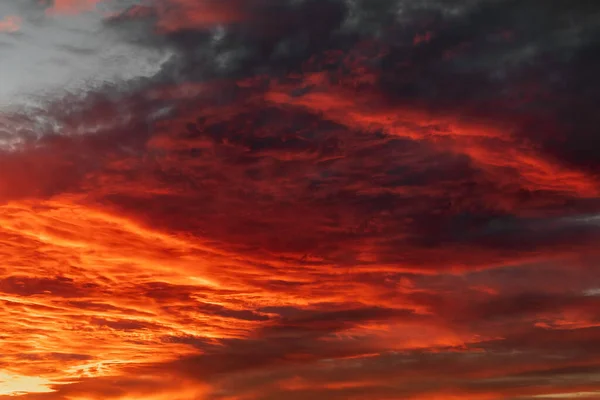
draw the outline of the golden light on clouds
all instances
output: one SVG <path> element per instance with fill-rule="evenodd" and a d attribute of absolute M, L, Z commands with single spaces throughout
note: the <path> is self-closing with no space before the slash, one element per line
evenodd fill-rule
<path fill-rule="evenodd" d="M 54 391 L 49 387 L 53 382 L 44 378 L 15 375 L 13 375 L 6 373 L 0 373 L 0 395 L 5 396 L 3 395 L 14 396 L 23 395 L 29 393 L 48 393 Z"/>
<path fill-rule="evenodd" d="M 0 3 L 0 18 L 0 59 L 5 53 L 17 61 L 0 76 L 33 83 L 0 105 L 0 399 L 47 400 L 499 400 L 597 398 L 600 385 L 600 249 L 600 168 L 596 130 L 600 124 L 597 44 L 600 8 L 589 2 L 450 1 L 438 2 L 309 0 L 272 2 L 260 0 L 55 1 Z M 37 86 L 26 64 L 33 54 L 47 61 L 35 65 L 44 85 Z M 47 86 L 66 69 L 84 80 Z M 131 75 L 111 74 L 122 65 Z M 112 53 L 120 44 L 133 51 Z"/>

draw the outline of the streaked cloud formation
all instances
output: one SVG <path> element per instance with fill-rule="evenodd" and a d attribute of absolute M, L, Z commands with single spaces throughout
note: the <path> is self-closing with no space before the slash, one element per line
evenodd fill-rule
<path fill-rule="evenodd" d="M 351 399 L 592 399 L 600 397 L 600 280 L 598 272 L 600 196 L 598 136 L 600 5 L 593 1 L 477 0 L 462 1 L 252 0 L 57 1 L 0 4 L 0 234 L 0 398 L 18 396 L 25 400 L 168 399 L 188 400 Z"/>

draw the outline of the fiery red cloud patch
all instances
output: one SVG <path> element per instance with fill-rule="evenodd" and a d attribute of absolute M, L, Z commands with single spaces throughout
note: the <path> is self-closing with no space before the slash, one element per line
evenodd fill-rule
<path fill-rule="evenodd" d="M 600 398 L 600 168 L 598 130 L 600 7 L 594 2 L 457 1 L 412 3 L 401 1 L 163 1 L 148 2 L 68 1 L 45 2 L 22 8 L 24 18 L 80 29 L 104 6 L 96 37 L 167 55 L 153 74 L 50 92 L 0 109 L 0 398 L 19 396 L 25 400 L 175 399 L 182 400 L 265 400 L 286 399 L 415 400 Z M 100 39 L 89 38 L 59 49 L 85 57 Z M 22 32 L 26 40 L 39 40 L 29 31 Z"/>

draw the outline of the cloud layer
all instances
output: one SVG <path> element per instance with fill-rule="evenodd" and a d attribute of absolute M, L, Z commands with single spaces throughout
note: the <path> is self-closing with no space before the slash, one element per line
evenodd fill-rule
<path fill-rule="evenodd" d="M 169 399 L 191 400 L 318 399 L 472 399 L 597 398 L 600 394 L 600 281 L 598 277 L 600 210 L 598 115 L 600 8 L 594 1 L 512 1 L 210 0 L 110 1 L 38 1 L 0 10 L 0 50 L 13 62 L 1 66 L 11 78 L 1 89 L 12 100 L 0 109 L 0 171 L 0 274 L 0 396 L 21 395 L 24 400 Z"/>

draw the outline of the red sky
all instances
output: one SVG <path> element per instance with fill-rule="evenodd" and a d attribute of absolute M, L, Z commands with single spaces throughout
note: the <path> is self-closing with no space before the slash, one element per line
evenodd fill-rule
<path fill-rule="evenodd" d="M 597 102 L 600 98 L 597 51 L 600 8 L 592 2 L 462 1 L 414 3 L 396 0 L 378 2 L 226 0 L 133 2 L 55 0 L 0 10 L 0 55 L 21 57 L 24 69 L 32 58 L 19 43 L 39 43 L 49 75 L 21 97 L 1 98 L 0 137 L 0 399 L 47 400 L 284 400 L 309 399 L 389 400 L 600 399 L 600 175 Z M 83 77 L 76 87 L 49 88 L 58 67 Z M 28 76 L 11 67 L 2 74 L 26 81 Z M 61 54 L 84 62 L 57 64 Z M 128 73 L 112 74 L 116 59 Z"/>

